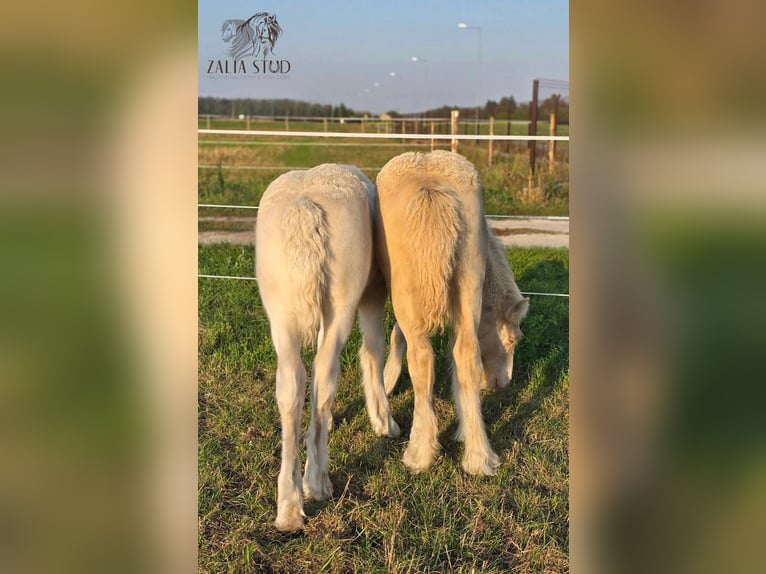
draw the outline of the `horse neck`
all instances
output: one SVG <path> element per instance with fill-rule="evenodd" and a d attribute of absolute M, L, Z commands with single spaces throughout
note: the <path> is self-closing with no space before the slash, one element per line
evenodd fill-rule
<path fill-rule="evenodd" d="M 494 302 L 502 300 L 505 294 L 511 291 L 518 292 L 518 288 L 516 284 L 514 276 L 506 257 L 505 248 L 495 237 L 490 235 L 487 254 L 484 288 L 484 297 Z"/>

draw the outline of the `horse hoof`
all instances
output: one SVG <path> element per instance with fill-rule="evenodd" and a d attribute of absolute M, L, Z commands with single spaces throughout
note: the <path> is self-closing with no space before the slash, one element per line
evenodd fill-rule
<path fill-rule="evenodd" d="M 498 455 L 490 450 L 487 454 L 479 451 L 467 451 L 463 458 L 462 466 L 465 472 L 472 475 L 481 476 L 490 476 L 495 474 L 500 461 Z"/>

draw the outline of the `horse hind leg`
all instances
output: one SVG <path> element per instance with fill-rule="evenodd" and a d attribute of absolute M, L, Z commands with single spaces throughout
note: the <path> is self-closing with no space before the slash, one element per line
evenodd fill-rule
<path fill-rule="evenodd" d="M 301 529 L 304 523 L 303 503 L 300 490 L 301 476 L 299 453 L 299 443 L 301 419 L 305 393 L 306 375 L 300 356 L 300 342 L 297 334 L 277 327 L 272 329 L 272 337 L 278 354 L 278 366 L 276 378 L 276 397 L 281 419 L 282 437 L 281 467 L 278 480 L 278 490 L 276 528 L 282 531 L 293 531 Z"/>
<path fill-rule="evenodd" d="M 465 442 L 462 466 L 466 473 L 477 475 L 493 475 L 499 463 L 499 458 L 489 443 L 481 412 L 480 387 L 483 373 L 477 333 L 478 327 L 478 311 L 476 307 L 479 303 L 472 294 L 475 290 L 464 289 L 458 296 L 458 306 L 455 323 L 455 334 L 453 348 L 452 388 L 459 420 L 459 425 L 456 438 Z"/>
<path fill-rule="evenodd" d="M 339 356 L 352 328 L 354 316 L 354 309 L 336 307 L 332 321 L 324 327 L 322 340 L 314 359 L 312 383 L 311 420 L 306 438 L 307 455 L 303 484 L 304 495 L 315 500 L 324 500 L 332 494 L 332 485 L 329 476 L 328 437 L 331 418 L 331 410 L 337 389 L 340 368 Z"/>

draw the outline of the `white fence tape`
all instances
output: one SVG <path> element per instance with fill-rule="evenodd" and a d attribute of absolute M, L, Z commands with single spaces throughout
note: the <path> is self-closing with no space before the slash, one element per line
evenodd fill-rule
<path fill-rule="evenodd" d="M 310 169 L 309 167 L 293 166 L 238 166 L 198 165 L 198 169 L 212 169 L 235 170 L 253 170 L 276 171 L 303 170 Z M 382 167 L 357 167 L 361 170 L 366 171 L 378 171 L 382 169 Z"/>
<path fill-rule="evenodd" d="M 408 134 L 397 134 L 296 131 L 198 129 L 198 134 L 221 135 L 264 136 L 339 138 L 378 139 L 440 140 L 523 141 L 569 141 L 569 136 L 534 136 L 496 135 Z M 535 216 L 487 215 L 486 218 L 569 220 L 564 216 Z M 258 281 L 255 277 L 198 274 L 198 278 Z M 223 205 L 215 204 L 198 204 L 198 208 L 259 209 L 257 206 Z M 522 292 L 523 295 L 569 298 L 569 294 L 558 293 Z M 252 167 L 249 169 L 297 169 L 288 167 Z M 198 142 L 203 144 L 224 143 L 208 140 Z M 219 166 L 199 166 L 203 168 L 213 168 Z M 375 170 L 380 168 L 363 168 L 361 169 Z M 308 141 L 302 145 L 314 145 Z M 294 141 L 286 143 L 290 145 L 295 145 Z M 246 143 L 244 142 L 225 142 L 229 143 Z"/>
<path fill-rule="evenodd" d="M 489 219 L 520 219 L 524 220 L 528 219 L 547 220 L 569 221 L 569 216 L 552 216 L 530 215 L 500 215 L 488 214 L 484 216 Z M 216 204 L 198 204 L 198 208 L 213 208 L 236 209 L 253 209 L 257 210 L 259 206 L 232 205 Z M 377 168 L 365 168 L 368 169 L 379 169 Z M 287 169 L 295 169 L 293 168 L 284 168 Z M 306 169 L 304 168 L 296 168 L 299 169 Z"/>
<path fill-rule="evenodd" d="M 257 281 L 256 277 L 234 276 L 216 275 L 202 274 L 198 274 L 198 278 L 213 279 L 243 280 L 252 281 Z M 547 296 L 556 297 L 569 298 L 569 294 L 550 293 L 532 292 L 527 292 L 521 291 L 521 294 L 531 296 Z"/>
<path fill-rule="evenodd" d="M 358 147 L 361 143 L 318 141 L 309 142 L 293 141 L 257 141 L 235 140 L 198 140 L 198 145 L 226 145 L 249 146 L 301 146 L 324 147 Z M 421 147 L 426 148 L 429 146 L 428 142 L 401 142 L 397 143 L 369 141 L 363 145 L 378 147 Z M 448 146 L 449 142 L 435 142 L 433 146 Z"/>
<path fill-rule="evenodd" d="M 508 141 L 556 141 L 569 142 L 569 136 L 547 136 L 539 135 L 535 136 L 523 135 L 500 135 L 434 134 L 367 133 L 303 131 L 255 130 L 202 129 L 201 129 L 197 129 L 199 134 L 214 135 L 267 136 L 337 138 L 372 139 L 397 139 L 420 140 L 442 140 L 449 141 L 453 140 Z"/>

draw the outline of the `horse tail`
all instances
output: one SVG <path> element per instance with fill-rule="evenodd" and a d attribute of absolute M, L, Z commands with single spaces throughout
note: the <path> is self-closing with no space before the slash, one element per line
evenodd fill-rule
<path fill-rule="evenodd" d="M 287 267 L 295 298 L 293 308 L 295 323 L 298 327 L 300 337 L 304 346 L 310 346 L 317 336 L 322 314 L 322 307 L 328 283 L 327 270 L 329 247 L 329 233 L 326 215 L 321 207 L 306 197 L 300 197 L 288 205 L 282 218 L 281 227 Z"/>
<path fill-rule="evenodd" d="M 442 328 L 448 316 L 451 285 L 459 249 L 459 243 L 466 227 L 462 212 L 462 205 L 454 190 L 447 187 L 428 185 L 423 185 L 416 193 L 406 208 L 405 219 L 410 236 L 409 240 L 413 254 L 414 267 L 412 271 L 416 274 L 418 287 L 416 297 L 420 298 L 419 304 L 427 333 L 432 333 Z"/>

